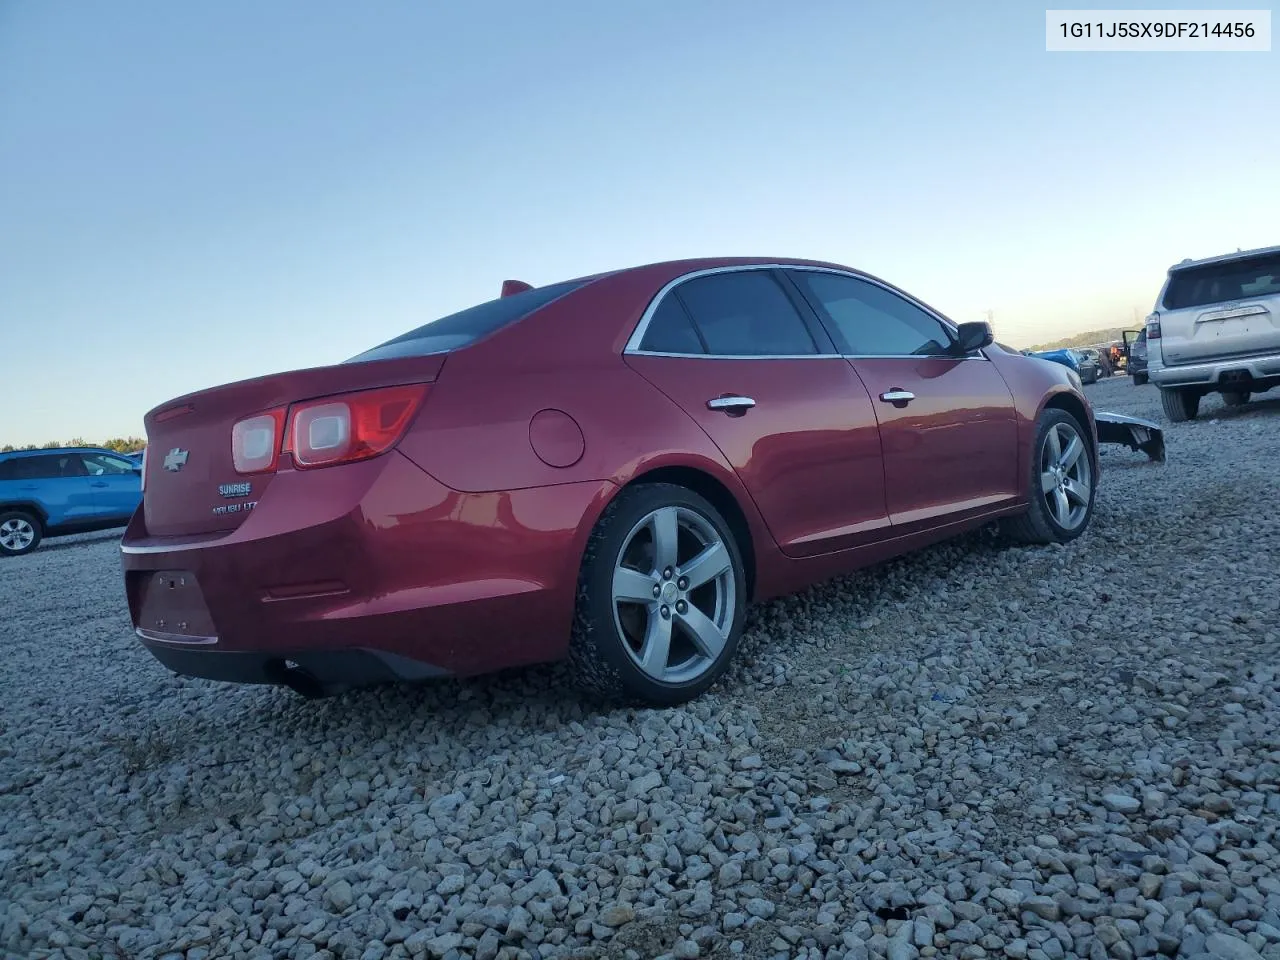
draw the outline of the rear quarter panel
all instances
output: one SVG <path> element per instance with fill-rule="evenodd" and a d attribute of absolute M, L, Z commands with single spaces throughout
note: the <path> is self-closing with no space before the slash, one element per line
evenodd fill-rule
<path fill-rule="evenodd" d="M 669 467 L 693 468 L 715 479 L 731 493 L 745 517 L 757 559 L 757 576 L 767 580 L 771 554 L 778 551 L 746 490 L 713 442 L 684 411 L 623 362 L 621 355 L 603 361 L 568 363 L 537 369 L 507 368 L 481 371 L 453 359 L 431 391 L 414 426 L 397 449 L 443 485 L 463 493 L 506 491 L 587 482 L 609 482 L 615 492 L 642 474 Z M 574 462 L 557 467 L 539 457 L 530 438 L 535 416 L 550 410 L 570 435 L 559 448 L 571 443 L 575 426 L 582 452 Z M 597 501 L 581 519 L 572 559 L 575 582 L 578 560 L 593 527 L 609 501 Z"/>

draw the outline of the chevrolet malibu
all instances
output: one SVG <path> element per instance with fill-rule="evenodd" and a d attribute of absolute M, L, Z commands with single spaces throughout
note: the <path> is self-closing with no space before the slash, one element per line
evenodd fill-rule
<path fill-rule="evenodd" d="M 144 497 L 121 542 L 125 585 L 136 634 L 156 658 L 177 673 L 218 680 L 282 684 L 311 696 L 381 681 L 471 675 L 501 668 L 567 658 L 576 682 L 595 694 L 658 706 L 699 696 L 726 668 L 742 635 L 745 607 L 997 521 L 1011 541 L 1043 544 L 1073 540 L 1089 525 L 1095 494 L 1097 430 L 1074 371 L 998 347 L 985 323 L 955 324 L 916 298 L 863 272 L 833 264 L 785 259 L 710 259 L 653 264 L 539 287 L 508 280 L 498 298 L 414 329 L 343 363 L 244 381 L 180 397 L 148 413 Z"/>

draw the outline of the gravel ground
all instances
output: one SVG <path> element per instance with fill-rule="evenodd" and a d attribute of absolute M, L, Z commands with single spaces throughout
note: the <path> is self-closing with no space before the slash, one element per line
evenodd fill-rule
<path fill-rule="evenodd" d="M 1068 547 L 1001 551 L 979 534 L 755 610 L 735 673 L 696 704 L 666 712 L 607 710 L 577 700 L 556 667 L 467 682 L 360 692 L 314 703 L 284 691 L 180 680 L 159 667 L 130 637 L 112 535 L 48 543 L 30 557 L 0 563 L 5 669 L 0 680 L 0 949 L 6 957 L 321 958 L 783 957 L 787 958 L 1280 956 L 1280 626 L 1280 511 L 1277 500 L 1279 398 L 1228 411 L 1211 398 L 1200 421 L 1169 428 L 1167 466 L 1121 449 L 1104 453 L 1104 480 L 1091 533 Z M 1118 379 L 1087 388 L 1099 408 L 1160 418 L 1156 391 Z"/>

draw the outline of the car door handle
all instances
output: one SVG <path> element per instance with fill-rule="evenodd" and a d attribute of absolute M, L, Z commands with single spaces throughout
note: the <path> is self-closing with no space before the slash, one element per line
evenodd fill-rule
<path fill-rule="evenodd" d="M 107 482 L 103 481 L 96 481 L 91 483 L 91 487 L 100 488 L 108 486 Z"/>
<path fill-rule="evenodd" d="M 723 395 L 707 401 L 707 407 L 712 410 L 720 411 L 732 416 L 740 416 L 756 405 L 756 401 L 749 397 L 737 395 Z"/>
<path fill-rule="evenodd" d="M 914 394 L 899 387 L 895 387 L 880 395 L 880 400 L 897 405 L 904 405 L 915 399 Z"/>

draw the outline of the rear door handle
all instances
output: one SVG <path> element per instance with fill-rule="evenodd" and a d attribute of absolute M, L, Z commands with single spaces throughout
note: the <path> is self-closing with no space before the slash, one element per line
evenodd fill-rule
<path fill-rule="evenodd" d="M 107 487 L 108 486 L 107 482 L 103 481 L 96 481 L 91 483 L 91 486 L 97 488 Z"/>
<path fill-rule="evenodd" d="M 880 401 L 887 402 L 896 405 L 904 405 L 915 399 L 914 394 L 899 387 L 895 387 L 880 395 Z"/>
<path fill-rule="evenodd" d="M 707 401 L 707 407 L 712 410 L 720 411 L 732 416 L 739 416 L 755 406 L 756 402 L 753 398 L 737 395 L 723 395 Z"/>

